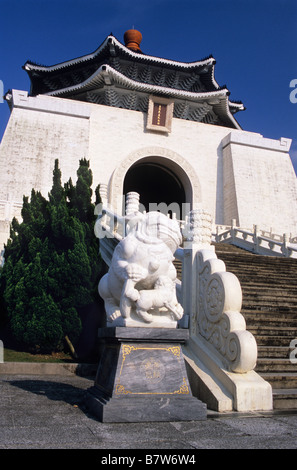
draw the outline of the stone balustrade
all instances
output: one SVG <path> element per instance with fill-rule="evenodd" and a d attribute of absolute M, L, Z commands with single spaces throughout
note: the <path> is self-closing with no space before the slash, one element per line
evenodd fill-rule
<path fill-rule="evenodd" d="M 293 237 L 292 234 L 284 234 L 282 235 L 276 234 L 271 231 L 266 231 L 261 229 L 256 225 L 254 225 L 253 230 L 236 227 L 235 222 L 230 226 L 215 225 L 215 232 L 212 236 L 212 240 L 218 243 L 222 242 L 231 243 L 239 247 L 257 254 L 275 256 L 281 256 L 297 258 L 297 237 Z"/>
<path fill-rule="evenodd" d="M 252 229 L 237 227 L 234 220 L 231 226 L 219 225 L 213 225 L 212 232 L 212 236 L 211 240 L 218 243 L 231 243 L 239 247 L 257 254 L 275 256 L 280 256 L 297 258 L 297 236 L 293 237 L 292 234 L 277 234 L 272 231 L 264 230 L 255 225 Z M 119 235 L 124 236 L 129 216 L 135 212 L 139 203 L 139 194 L 137 199 L 137 193 L 129 193 L 126 203 L 126 217 L 119 216 L 104 205 L 102 209 L 103 213 L 101 223 L 102 229 L 106 233 L 102 235 L 111 238 L 117 238 Z M 179 221 L 184 240 L 187 240 L 189 233 L 189 216 L 184 219 Z M 176 214 L 172 214 L 172 218 L 176 218 Z"/>

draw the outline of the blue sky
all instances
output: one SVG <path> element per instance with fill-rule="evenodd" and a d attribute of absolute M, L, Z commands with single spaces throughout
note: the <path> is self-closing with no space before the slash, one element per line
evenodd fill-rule
<path fill-rule="evenodd" d="M 1 25 L 0 30 L 0 76 L 5 92 L 11 88 L 30 91 L 30 84 L 26 73 L 22 68 L 27 59 L 46 65 L 51 65 L 92 52 L 101 44 L 107 35 L 111 33 L 123 42 L 123 35 L 126 30 L 134 27 L 142 32 L 143 38 L 141 46 L 144 53 L 170 59 L 191 62 L 212 54 L 216 58 L 215 77 L 220 86 L 226 84 L 231 93 L 230 100 L 241 100 L 248 109 L 235 115 L 244 130 L 261 133 L 265 137 L 275 139 L 286 137 L 293 139 L 290 155 L 297 172 L 297 104 L 290 101 L 290 82 L 297 78 L 297 0 L 135 0 L 131 1 L 119 0 L 0 0 Z M 0 135 L 1 139 L 9 117 L 8 105 L 0 102 Z"/>

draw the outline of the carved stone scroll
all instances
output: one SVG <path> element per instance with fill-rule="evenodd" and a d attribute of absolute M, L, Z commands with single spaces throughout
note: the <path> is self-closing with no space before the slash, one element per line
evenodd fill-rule
<path fill-rule="evenodd" d="M 193 256 L 194 260 L 192 269 L 196 271 L 194 291 L 194 303 L 190 317 L 190 327 L 191 335 L 202 338 L 204 343 L 218 356 L 226 369 L 233 372 L 244 373 L 254 369 L 257 357 L 257 346 L 254 336 L 246 330 L 245 317 L 240 313 L 242 305 L 242 293 L 239 279 L 233 274 L 226 271 L 225 263 L 217 258 L 214 249 L 210 246 L 211 236 L 211 217 L 205 210 L 195 210 L 190 213 L 189 222 L 189 230 L 187 238 L 188 249 L 192 243 Z"/>

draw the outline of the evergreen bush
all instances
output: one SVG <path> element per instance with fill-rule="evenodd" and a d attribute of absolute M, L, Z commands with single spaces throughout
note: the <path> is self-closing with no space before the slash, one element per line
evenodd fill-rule
<path fill-rule="evenodd" d="M 23 197 L 22 222 L 13 219 L 11 226 L 10 237 L 5 247 L 5 261 L 0 278 L 0 294 L 2 298 L 1 316 L 7 320 L 12 334 L 16 341 L 29 351 L 49 353 L 62 350 L 66 335 L 74 345 L 79 337 L 81 330 L 80 309 L 96 301 L 98 283 L 101 269 L 101 265 L 98 249 L 98 241 L 94 234 L 94 210 L 95 206 L 92 202 L 92 174 L 87 160 L 83 159 L 79 162 L 76 186 L 70 181 L 62 187 L 58 160 L 56 160 L 53 175 L 53 186 L 46 200 L 41 193 L 32 189 L 30 202 L 28 197 Z M 98 203 L 98 189 L 96 191 Z"/>

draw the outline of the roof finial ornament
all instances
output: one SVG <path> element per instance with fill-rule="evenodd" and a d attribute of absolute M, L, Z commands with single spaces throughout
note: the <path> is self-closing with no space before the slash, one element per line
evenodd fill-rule
<path fill-rule="evenodd" d="M 131 50 L 135 52 L 142 52 L 140 48 L 140 44 L 142 40 L 142 34 L 137 30 L 133 28 L 128 30 L 124 33 L 124 38 L 125 46 Z"/>

